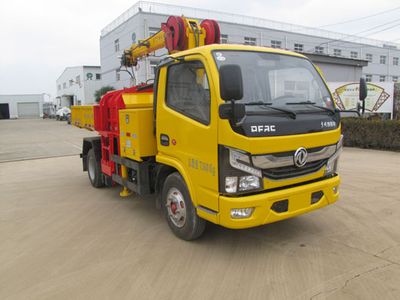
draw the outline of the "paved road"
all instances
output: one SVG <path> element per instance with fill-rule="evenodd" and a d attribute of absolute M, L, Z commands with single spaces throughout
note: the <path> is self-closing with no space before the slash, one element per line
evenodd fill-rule
<path fill-rule="evenodd" d="M 0 120 L 0 162 L 28 159 L 46 158 L 50 157 L 75 155 L 80 153 L 81 146 L 83 137 L 95 134 L 84 130 L 78 130 L 64 122 L 57 121 L 48 119 L 44 120 L 38 119 L 32 120 L 24 119 L 18 120 Z"/>
<path fill-rule="evenodd" d="M 150 201 L 134 197 L 122 200 L 118 195 L 119 189 L 94 189 L 89 184 L 86 173 L 82 173 L 78 151 L 81 137 L 90 133 L 50 120 L 24 121 L 0 121 L 0 149 L 2 160 L 22 159 L 24 154 L 16 148 L 20 155 L 4 154 L 5 138 L 12 145 L 21 141 L 20 136 L 38 137 L 25 140 L 24 146 L 33 149 L 40 144 L 42 154 L 55 157 L 63 144 L 64 157 L 5 162 L 0 164 L 0 299 L 208 299 L 311 299 L 400 299 L 400 153 L 345 148 L 341 162 L 342 179 L 341 200 L 334 205 L 297 218 L 253 229 L 236 231 L 210 225 L 202 239 L 194 242 L 185 242 L 178 239 L 170 232 L 161 214 Z M 28 153 L 27 158 L 37 157 Z"/>

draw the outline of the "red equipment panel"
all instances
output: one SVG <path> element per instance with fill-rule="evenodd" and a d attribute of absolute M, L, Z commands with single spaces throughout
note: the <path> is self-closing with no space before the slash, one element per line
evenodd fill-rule
<path fill-rule="evenodd" d="M 126 107 L 122 97 L 123 94 L 142 93 L 148 93 L 153 91 L 152 86 L 143 84 L 134 87 L 113 91 L 106 94 L 101 98 L 99 105 L 94 107 L 94 126 L 96 131 L 98 131 L 101 137 L 101 147 L 102 155 L 101 164 L 102 172 L 110 177 L 115 171 L 115 163 L 111 159 L 112 154 L 120 155 L 119 150 L 120 141 L 119 138 L 120 134 L 119 123 L 119 110 L 127 108 Z"/>

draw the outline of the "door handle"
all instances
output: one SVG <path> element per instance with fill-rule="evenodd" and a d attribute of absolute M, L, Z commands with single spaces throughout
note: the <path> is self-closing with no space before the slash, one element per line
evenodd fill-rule
<path fill-rule="evenodd" d="M 169 136 L 165 134 L 160 134 L 160 141 L 161 145 L 165 146 L 169 146 Z"/>

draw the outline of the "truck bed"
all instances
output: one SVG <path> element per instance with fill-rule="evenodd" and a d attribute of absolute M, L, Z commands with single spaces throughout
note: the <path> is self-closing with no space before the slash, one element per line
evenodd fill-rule
<path fill-rule="evenodd" d="M 71 109 L 71 124 L 75 126 L 80 128 L 84 128 L 92 131 L 95 130 L 94 127 L 94 106 L 92 105 L 86 105 L 82 106 L 72 106 Z"/>

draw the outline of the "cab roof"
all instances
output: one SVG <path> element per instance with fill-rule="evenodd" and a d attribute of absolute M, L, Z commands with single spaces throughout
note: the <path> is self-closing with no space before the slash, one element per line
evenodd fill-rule
<path fill-rule="evenodd" d="M 211 53 L 212 51 L 225 50 L 232 50 L 249 51 L 260 52 L 271 53 L 282 54 L 299 57 L 306 58 L 304 55 L 292 51 L 274 48 L 257 46 L 246 45 L 234 44 L 212 44 L 209 45 L 198 47 L 187 50 L 181 51 L 170 55 L 171 57 L 176 58 L 193 54 L 201 54 L 205 55 Z"/>

